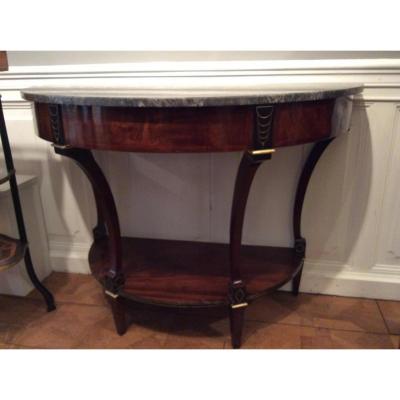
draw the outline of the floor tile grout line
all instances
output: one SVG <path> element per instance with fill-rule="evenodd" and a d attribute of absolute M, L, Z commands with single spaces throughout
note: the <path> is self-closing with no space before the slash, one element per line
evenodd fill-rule
<path fill-rule="evenodd" d="M 86 306 L 99 307 L 108 308 L 108 304 L 103 304 L 83 303 L 74 301 L 62 300 L 57 300 L 57 298 L 55 295 L 55 299 L 56 307 L 60 304 L 64 305 L 64 304 L 80 306 Z M 35 303 L 41 303 L 42 301 L 41 299 L 26 297 L 20 297 L 16 296 L 19 300 L 17 301 L 25 301 Z M 0 299 L 2 296 L 9 297 L 4 295 L 0 295 Z M 8 296 L 11 297 L 15 297 L 13 296 Z M 44 308 L 45 310 L 45 305 Z"/>
<path fill-rule="evenodd" d="M 300 323 L 298 324 L 294 323 L 274 322 L 265 321 L 257 319 L 249 319 L 246 321 L 260 323 L 274 324 L 288 326 L 297 326 L 313 328 L 318 329 L 328 329 L 332 330 L 337 331 L 360 333 L 367 333 L 379 335 L 396 335 L 396 333 L 391 333 L 388 327 L 385 319 L 380 308 L 378 302 L 377 305 L 381 316 L 384 322 L 384 327 L 385 325 L 386 332 L 377 332 L 349 329 L 332 328 L 326 327 L 316 326 L 305 324 Z M 95 307 L 99 308 L 108 309 L 108 305 L 96 304 L 79 303 L 66 301 L 62 301 L 58 304 L 69 305 L 73 305 L 78 307 L 83 306 Z M 25 300 L 37 302 L 37 299 L 27 299 Z"/>
<path fill-rule="evenodd" d="M 57 305 L 57 304 L 68 305 L 84 306 L 97 307 L 109 308 L 110 307 L 106 304 L 99 304 L 83 303 L 72 301 L 57 301 L 57 298 L 56 301 L 56 307 Z"/>
<path fill-rule="evenodd" d="M 51 349 L 53 348 L 43 347 L 35 347 L 22 344 L 17 343 L 12 341 L 11 342 L 7 340 L 5 341 L 0 341 L 1 345 L 2 344 L 13 346 L 17 346 L 22 347 L 28 349 L 36 350 L 47 349 Z M 1 348 L 0 350 L 2 350 Z"/>
<path fill-rule="evenodd" d="M 390 341 L 392 336 L 397 336 L 392 334 L 384 333 L 377 333 L 361 331 L 344 330 L 328 328 L 321 328 L 309 326 L 288 324 L 286 323 L 276 323 L 273 325 L 288 326 L 292 327 L 295 326 L 308 327 L 318 329 L 326 329 L 332 332 L 344 332 L 366 334 L 380 336 L 386 336 Z M 1 343 L 8 345 L 11 345 L 25 347 L 29 349 L 54 349 L 52 350 L 61 349 L 78 349 L 79 343 L 74 347 L 63 347 L 59 348 L 51 347 L 37 347 L 27 346 L 23 344 L 13 341 L 3 340 Z M 169 347 L 165 347 L 168 340 L 169 333 L 167 334 L 163 342 L 160 347 L 154 348 L 160 350 L 165 349 L 169 349 Z M 229 349 L 228 344 L 230 339 L 226 339 L 222 348 L 220 349 Z M 106 347 L 102 347 L 102 349 L 110 349 Z M 193 349 L 201 349 L 199 348 L 193 347 Z M 349 349 L 354 349 L 354 347 L 349 347 Z M 123 349 L 129 349 L 127 346 Z M 336 348 L 341 350 L 341 347 Z M 393 348 L 396 349 L 396 347 Z"/>
<path fill-rule="evenodd" d="M 320 327 L 306 324 L 298 323 L 300 324 L 292 323 L 286 323 L 274 322 L 277 324 L 295 326 L 300 326 L 318 328 L 332 329 L 339 330 L 355 332 L 359 332 L 379 334 L 390 334 L 397 335 L 391 332 L 388 326 L 385 318 L 378 302 L 378 301 L 374 300 L 376 304 L 379 311 L 379 315 L 380 315 L 383 321 L 386 331 L 387 332 L 362 331 L 350 329 L 330 328 L 324 327 Z M 109 309 L 109 306 L 106 304 L 102 304 L 84 303 L 72 301 L 64 300 L 56 301 L 56 304 L 67 305 L 73 305 L 78 307 L 82 306 L 96 307 L 105 309 Z M 22 300 L 25 301 L 35 303 L 41 302 L 41 299 L 21 297 Z M 252 322 L 265 323 L 269 323 L 271 322 L 259 319 L 254 319 L 250 317 L 247 321 Z"/>
<path fill-rule="evenodd" d="M 375 300 L 379 311 L 382 318 L 384 322 L 384 324 L 388 333 L 388 334 L 392 334 L 388 325 L 385 317 L 384 316 L 383 312 L 381 308 L 378 300 Z"/>
<path fill-rule="evenodd" d="M 336 328 L 332 328 L 317 326 L 302 324 L 294 324 L 282 322 L 269 323 L 268 321 L 257 320 L 253 319 L 249 319 L 248 322 L 265 323 L 271 325 L 277 325 L 288 326 L 293 327 L 294 326 L 310 328 L 319 329 L 327 329 L 333 331 L 340 331 L 344 332 L 361 333 L 365 334 L 382 335 L 394 335 L 387 332 L 373 332 L 360 330 L 342 329 Z"/>

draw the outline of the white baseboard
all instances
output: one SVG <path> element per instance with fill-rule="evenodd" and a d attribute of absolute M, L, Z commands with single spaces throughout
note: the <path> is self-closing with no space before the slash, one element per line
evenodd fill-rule
<path fill-rule="evenodd" d="M 88 253 L 90 249 L 90 244 L 85 243 L 50 241 L 49 245 L 50 249 L 50 261 L 53 270 L 59 272 L 66 272 L 73 273 L 90 274 L 90 269 L 88 261 Z"/>
<path fill-rule="evenodd" d="M 307 293 L 315 293 L 331 295 L 369 298 L 374 299 L 400 300 L 400 279 L 398 275 L 385 273 L 386 274 L 379 274 L 375 272 L 365 271 L 354 271 L 347 265 L 341 265 L 337 263 L 321 261 L 317 262 L 313 261 L 306 261 L 304 267 L 301 284 L 300 291 Z"/>

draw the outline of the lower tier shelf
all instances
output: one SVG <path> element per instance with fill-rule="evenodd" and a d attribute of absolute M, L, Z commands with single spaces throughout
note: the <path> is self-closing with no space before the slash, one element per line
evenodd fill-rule
<path fill-rule="evenodd" d="M 194 307 L 221 306 L 228 303 L 229 265 L 229 245 L 224 244 L 168 240 L 141 239 L 122 237 L 123 256 L 122 269 L 125 279 L 125 283 L 120 295 L 137 301 L 167 306 Z M 242 246 L 241 253 L 241 269 L 250 301 L 289 282 L 301 267 L 303 262 L 303 257 L 295 252 L 293 248 L 256 246 Z M 101 281 L 110 264 L 109 259 L 107 238 L 93 242 L 89 255 L 89 262 L 93 275 Z"/>
<path fill-rule="evenodd" d="M 20 261 L 21 261 L 25 254 L 26 248 L 26 244 L 22 243 L 21 241 L 2 234 L 0 234 L 0 271 L 10 268 L 15 265 Z"/>

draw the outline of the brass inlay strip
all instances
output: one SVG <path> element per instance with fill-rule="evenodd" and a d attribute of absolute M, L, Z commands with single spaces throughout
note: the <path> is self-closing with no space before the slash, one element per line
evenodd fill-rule
<path fill-rule="evenodd" d="M 248 306 L 248 303 L 245 302 L 243 303 L 232 305 L 231 304 L 231 308 L 234 309 Z"/>
<path fill-rule="evenodd" d="M 114 299 L 118 298 L 119 296 L 120 295 L 111 292 L 107 290 L 105 290 L 105 294 L 113 298 Z"/>
<path fill-rule="evenodd" d="M 73 147 L 70 145 L 61 145 L 54 143 L 50 144 L 55 148 L 64 149 L 68 149 Z"/>
<path fill-rule="evenodd" d="M 252 155 L 260 155 L 271 154 L 275 152 L 277 150 L 273 149 L 262 149 L 260 150 L 249 150 L 249 153 Z"/>

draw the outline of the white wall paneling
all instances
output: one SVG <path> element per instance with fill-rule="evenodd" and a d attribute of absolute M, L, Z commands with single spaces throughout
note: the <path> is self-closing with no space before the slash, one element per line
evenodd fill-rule
<path fill-rule="evenodd" d="M 18 171 L 37 175 L 44 209 L 51 264 L 54 270 L 88 273 L 87 252 L 91 242 L 91 228 L 95 222 L 94 202 L 89 184 L 83 174 L 71 161 L 55 155 L 49 145 L 35 136 L 30 106 L 20 98 L 19 89 L 30 86 L 53 85 L 61 86 L 95 84 L 104 86 L 133 85 L 140 87 L 235 87 L 252 88 L 280 82 L 349 82 L 365 85 L 364 93 L 355 99 L 350 133 L 335 140 L 324 154 L 311 180 L 304 207 L 303 228 L 308 243 L 307 256 L 301 290 L 342 295 L 400 299 L 400 168 L 400 59 L 340 60 L 235 61 L 115 64 L 11 66 L 10 71 L 0 75 L 0 92 L 3 96 L 5 115 Z M 237 153 L 215 154 L 137 154 L 96 152 L 96 156 L 110 182 L 116 199 L 123 233 L 136 236 L 224 242 L 228 240 L 229 216 L 235 173 L 241 156 Z M 292 243 L 291 212 L 298 175 L 311 146 L 298 146 L 277 151 L 271 160 L 264 163 L 257 173 L 249 199 L 244 229 L 244 242 L 255 244 L 288 245 Z"/>

